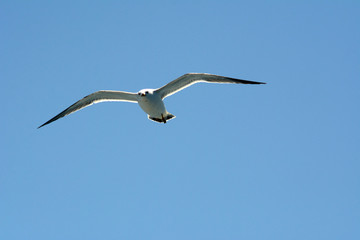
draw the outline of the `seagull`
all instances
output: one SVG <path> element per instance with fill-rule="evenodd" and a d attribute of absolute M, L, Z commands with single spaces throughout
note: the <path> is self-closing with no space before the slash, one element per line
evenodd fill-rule
<path fill-rule="evenodd" d="M 89 95 L 76 102 L 63 111 L 37 128 L 40 128 L 57 120 L 68 115 L 93 104 L 96 103 L 108 101 L 117 101 L 138 103 L 144 112 L 148 114 L 148 119 L 157 122 L 165 124 L 167 121 L 176 117 L 166 110 L 163 100 L 168 97 L 196 83 L 202 82 L 215 83 L 249 84 L 266 84 L 263 82 L 258 82 L 215 75 L 204 73 L 187 73 L 165 85 L 157 89 L 143 89 L 136 93 L 120 91 L 100 90 Z"/>

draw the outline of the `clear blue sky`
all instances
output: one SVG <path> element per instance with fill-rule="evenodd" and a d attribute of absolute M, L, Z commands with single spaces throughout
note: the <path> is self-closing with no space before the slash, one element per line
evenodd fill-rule
<path fill-rule="evenodd" d="M 0 225 L 0 239 L 13 240 L 35 239 L 39 240 L 106 239 L 287 239 L 360 239 L 360 113 L 359 109 L 360 67 L 359 1 L 58 1 L 1 1 L 0 6 L 0 62 L 1 96 Z M 198 84 L 164 100 L 169 111 L 178 117 L 164 125 L 149 121 L 138 105 L 131 103 L 103 103 L 94 105 L 42 128 L 37 127 L 82 97 L 97 90 L 122 90 L 135 92 L 143 88 L 157 88 L 187 72 L 203 72 L 269 83 L 262 86 Z"/>

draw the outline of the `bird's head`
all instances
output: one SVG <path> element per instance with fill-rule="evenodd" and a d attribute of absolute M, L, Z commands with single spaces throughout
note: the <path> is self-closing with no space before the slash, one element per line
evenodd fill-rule
<path fill-rule="evenodd" d="M 142 97 L 150 95 L 152 95 L 154 90 L 152 89 L 144 89 L 140 90 L 137 94 Z"/>

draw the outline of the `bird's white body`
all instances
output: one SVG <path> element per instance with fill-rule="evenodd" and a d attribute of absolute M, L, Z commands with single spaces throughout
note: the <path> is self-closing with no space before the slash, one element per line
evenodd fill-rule
<path fill-rule="evenodd" d="M 157 89 L 144 89 L 139 91 L 137 97 L 138 103 L 142 110 L 148 114 L 148 118 L 155 121 L 161 122 L 165 122 L 170 119 L 174 117 L 176 117 L 169 113 L 168 113 L 165 107 L 165 105 L 160 95 L 155 90 Z"/>
<path fill-rule="evenodd" d="M 232 78 L 203 73 L 187 73 L 162 87 L 157 89 L 145 89 L 141 90 L 137 93 L 118 91 L 101 90 L 91 94 L 78 101 L 39 127 L 39 128 L 67 115 L 75 112 L 83 108 L 99 102 L 110 101 L 137 102 L 142 109 L 142 110 L 148 114 L 148 118 L 153 121 L 166 123 L 166 121 L 176 117 L 168 112 L 167 111 L 163 101 L 166 97 L 170 96 L 183 89 L 199 82 L 220 83 L 250 84 L 263 84 L 265 83 Z"/>
<path fill-rule="evenodd" d="M 137 98 L 139 106 L 149 115 L 155 117 L 161 118 L 161 114 L 164 114 L 166 111 L 164 103 L 159 95 L 153 92 L 153 89 L 144 89 L 139 92 L 139 93 L 144 92 L 144 95 L 139 94 Z M 145 93 L 146 91 L 147 93 L 146 95 Z"/>

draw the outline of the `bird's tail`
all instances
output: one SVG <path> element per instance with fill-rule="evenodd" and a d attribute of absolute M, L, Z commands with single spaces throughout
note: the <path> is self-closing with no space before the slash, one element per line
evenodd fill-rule
<path fill-rule="evenodd" d="M 172 114 L 167 112 L 167 114 L 168 115 L 164 116 L 165 120 L 170 120 L 176 117 L 176 116 Z"/>
<path fill-rule="evenodd" d="M 149 116 L 147 117 L 151 120 L 161 123 L 166 123 L 167 121 L 172 119 L 176 117 L 175 115 L 174 117 L 174 115 L 167 112 L 165 115 L 162 115 L 162 118 L 157 118 Z"/>

